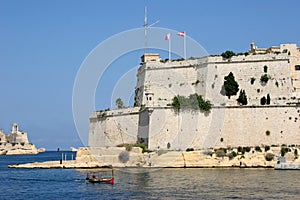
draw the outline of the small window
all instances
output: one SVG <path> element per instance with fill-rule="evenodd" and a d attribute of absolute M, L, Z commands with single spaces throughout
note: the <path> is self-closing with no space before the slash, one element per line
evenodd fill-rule
<path fill-rule="evenodd" d="M 296 65 L 295 68 L 295 70 L 300 70 L 300 65 Z"/>
<path fill-rule="evenodd" d="M 149 98 L 150 102 L 152 99 L 150 96 Z"/>

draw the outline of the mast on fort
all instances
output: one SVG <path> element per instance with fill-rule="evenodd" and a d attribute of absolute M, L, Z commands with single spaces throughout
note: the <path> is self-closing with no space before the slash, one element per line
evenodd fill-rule
<path fill-rule="evenodd" d="M 142 62 L 146 62 L 149 61 L 148 57 L 150 56 L 151 58 L 149 59 L 151 60 L 153 59 L 152 56 L 157 57 L 158 54 L 149 54 L 147 53 L 148 37 L 148 28 L 153 26 L 159 22 L 159 20 L 158 20 L 153 23 L 149 25 L 148 23 L 147 12 L 147 8 L 145 5 L 144 26 L 143 24 L 144 28 L 144 55 L 142 57 Z"/>

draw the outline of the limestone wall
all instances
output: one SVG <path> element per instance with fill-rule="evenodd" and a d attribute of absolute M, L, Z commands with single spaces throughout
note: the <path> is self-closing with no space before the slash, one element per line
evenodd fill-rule
<path fill-rule="evenodd" d="M 127 108 L 123 109 L 101 112 L 96 112 L 92 113 L 90 117 L 89 140 L 89 146 L 94 147 L 102 147 L 115 146 L 121 144 L 128 143 L 133 144 L 131 143 L 136 143 L 137 139 L 138 126 L 139 114 L 138 116 L 139 108 Z"/>
<path fill-rule="evenodd" d="M 224 59 L 220 56 L 213 56 L 183 61 L 175 61 L 164 63 L 158 61 L 156 62 L 145 63 L 140 68 L 137 75 L 138 79 L 136 90 L 136 95 L 137 105 L 144 105 L 165 106 L 172 101 L 172 98 L 176 95 L 188 96 L 194 93 L 198 93 L 202 95 L 207 99 L 211 100 L 216 105 L 237 105 L 236 99 L 238 98 L 238 94 L 230 99 L 227 98 L 222 90 L 225 76 L 232 72 L 241 89 L 245 90 L 248 99 L 249 105 L 260 105 L 260 99 L 268 94 L 271 96 L 271 105 L 283 105 L 299 97 L 297 90 L 299 83 L 300 70 L 295 71 L 295 65 L 300 65 L 300 58 L 299 53 L 293 57 L 287 53 L 274 54 L 274 53 L 259 55 L 246 55 L 234 56 L 229 59 Z M 262 83 L 259 78 L 266 73 L 270 78 L 267 83 Z M 154 94 L 150 105 L 145 95 L 148 91 Z M 255 79 L 252 84 L 251 79 Z"/>
<path fill-rule="evenodd" d="M 216 147 L 258 146 L 267 145 L 296 144 L 300 144 L 300 129 L 299 125 L 300 113 L 300 107 L 282 107 L 266 106 L 264 107 L 235 107 L 229 108 L 221 107 L 212 109 L 210 114 L 206 114 L 198 111 L 189 111 L 175 112 L 171 109 L 154 109 L 150 116 L 149 127 L 149 141 L 148 145 L 150 149 L 167 149 L 184 150 L 187 148 L 193 148 L 198 149 Z"/>

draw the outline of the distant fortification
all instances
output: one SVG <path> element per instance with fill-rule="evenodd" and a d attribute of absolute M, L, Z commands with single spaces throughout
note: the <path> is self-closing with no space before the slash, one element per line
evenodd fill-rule
<path fill-rule="evenodd" d="M 12 127 L 11 133 L 7 134 L 3 134 L 3 130 L 0 130 L 0 155 L 4 155 L 23 154 L 35 154 L 39 153 L 35 146 L 28 141 L 27 133 L 20 131 L 19 132 L 18 124 L 14 123 Z"/>
<path fill-rule="evenodd" d="M 137 71 L 137 82 L 135 90 L 135 107 L 108 111 L 98 111 L 91 113 L 90 118 L 89 147 L 103 147 L 116 146 L 121 144 L 138 142 L 146 144 L 149 149 L 184 150 L 188 148 L 200 149 L 222 147 L 277 145 L 288 144 L 286 145 L 300 144 L 300 50 L 296 44 L 282 44 L 277 47 L 272 47 L 264 49 L 258 48 L 252 43 L 249 52 L 228 57 L 211 55 L 206 57 L 183 60 L 165 61 L 161 60 L 158 54 L 147 54 L 142 56 L 142 64 Z M 210 101 L 213 106 L 208 113 L 197 109 L 176 109 L 172 105 L 175 96 L 189 96 L 195 93 Z M 231 72 L 239 86 L 239 92 L 229 98 L 225 95 L 224 86 L 224 78 Z M 246 95 L 247 105 L 241 105 L 237 100 L 242 89 Z"/>

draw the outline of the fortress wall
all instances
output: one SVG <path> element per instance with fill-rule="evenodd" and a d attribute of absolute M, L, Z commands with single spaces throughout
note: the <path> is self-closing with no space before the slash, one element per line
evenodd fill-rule
<path fill-rule="evenodd" d="M 90 127 L 90 131 L 89 146 L 96 147 L 114 146 L 125 143 L 134 143 L 139 139 L 143 138 L 147 142 L 150 149 L 163 149 L 184 150 L 187 148 L 193 148 L 198 149 L 216 147 L 225 147 L 273 145 L 290 144 L 300 144 L 300 128 L 299 124 L 300 116 L 300 107 L 275 106 L 253 107 L 226 107 L 213 108 L 209 114 L 203 113 L 199 111 L 183 111 L 177 112 L 169 108 L 148 108 L 140 113 L 109 116 L 98 118 L 91 118 Z"/>
<path fill-rule="evenodd" d="M 161 149 L 167 149 L 167 143 L 170 143 L 170 148 L 175 150 L 179 149 L 184 150 L 187 148 L 193 148 L 198 149 L 216 147 L 224 147 L 251 146 L 291 144 L 300 144 L 300 128 L 299 124 L 300 116 L 300 107 L 261 107 L 257 108 L 245 107 L 240 108 L 213 108 L 209 115 L 198 111 L 187 111 L 176 113 L 170 109 L 154 109 L 150 117 L 149 146 L 150 149 L 157 149 L 158 146 Z M 221 142 L 221 137 L 224 140 Z M 269 136 L 267 133 L 269 130 Z"/>
<path fill-rule="evenodd" d="M 136 143 L 137 139 L 138 125 L 139 116 L 138 112 L 139 108 L 128 108 L 109 111 L 105 111 L 105 115 L 99 112 L 92 113 L 90 117 L 89 142 L 89 146 L 94 147 L 100 147 L 115 146 L 121 144 L 128 143 L 133 144 L 131 143 Z"/>
<path fill-rule="evenodd" d="M 221 131 L 220 138 L 223 138 L 223 142 L 217 140 L 216 146 L 244 146 L 267 145 L 296 144 L 300 144 L 300 128 L 299 124 L 300 112 L 300 107 L 260 107 L 258 108 L 227 108 L 225 114 L 224 122 L 224 126 Z M 267 131 L 271 132 L 268 136 Z M 219 109 L 215 109 L 216 111 Z"/>
<path fill-rule="evenodd" d="M 139 70 L 137 87 L 139 90 L 137 98 L 141 105 L 146 105 L 147 101 L 145 93 L 150 92 L 154 94 L 153 106 L 165 106 L 172 101 L 172 98 L 176 95 L 188 96 L 196 92 L 214 103 L 214 105 L 237 105 L 236 99 L 238 98 L 239 93 L 230 99 L 224 96 L 224 90 L 222 91 L 225 76 L 232 72 L 241 89 L 245 90 L 248 98 L 248 105 L 260 105 L 260 99 L 268 94 L 271 96 L 271 105 L 281 105 L 290 102 L 291 98 L 295 96 L 295 88 L 298 82 L 291 79 L 292 73 L 287 54 L 266 54 L 262 55 L 247 55 L 234 56 L 230 59 L 224 59 L 220 56 L 202 58 L 193 60 L 181 61 L 176 61 L 164 63 L 158 62 L 150 62 L 143 65 Z M 260 79 L 263 74 L 267 74 L 271 77 L 266 84 L 261 83 Z M 251 78 L 255 78 L 254 84 L 251 84 Z M 267 73 L 264 72 L 264 66 L 267 66 Z"/>
<path fill-rule="evenodd" d="M 155 106 L 164 106 L 169 103 L 170 103 L 174 96 L 178 95 L 182 95 L 187 96 L 195 92 L 193 84 L 197 81 L 195 68 L 191 67 L 187 68 L 179 68 L 163 70 L 155 69 L 157 70 L 150 70 L 146 72 L 146 76 L 145 87 L 144 91 L 150 91 L 154 93 L 153 99 Z M 147 95 L 143 94 L 142 104 L 146 104 L 146 96 Z"/>
<path fill-rule="evenodd" d="M 291 74 L 288 62 L 289 61 L 285 59 L 275 60 L 257 60 L 256 57 L 254 61 L 252 56 L 236 56 L 235 59 L 240 57 L 246 59 L 242 61 L 219 62 L 217 58 L 212 60 L 206 65 L 198 67 L 198 72 L 197 76 L 201 83 L 196 86 L 199 87 L 197 91 L 205 90 L 205 98 L 213 101 L 214 105 L 220 105 L 226 103 L 226 105 L 237 105 L 236 99 L 238 98 L 239 92 L 236 96 L 232 96 L 230 100 L 220 92 L 224 82 L 224 77 L 228 75 L 231 71 L 233 73 L 240 89 L 244 89 L 248 98 L 248 105 L 260 105 L 260 99 L 268 94 L 271 96 L 271 105 L 286 104 L 292 96 L 293 88 L 291 78 Z M 260 82 L 261 75 L 265 74 L 264 70 L 264 66 L 267 66 L 267 73 L 271 78 L 265 85 Z M 251 77 L 255 78 L 254 84 L 251 84 Z"/>
<path fill-rule="evenodd" d="M 165 62 L 150 61 L 142 65 L 138 70 L 136 92 L 136 106 L 146 105 L 141 112 L 140 107 L 93 113 L 90 119 L 90 133 L 89 144 L 94 147 L 103 146 L 113 146 L 124 143 L 135 143 L 137 139 L 143 139 L 148 145 L 150 149 L 175 149 L 220 147 L 235 146 L 248 146 L 282 144 L 300 144 L 300 128 L 299 124 L 300 114 L 299 107 L 286 107 L 287 103 L 296 101 L 294 97 L 300 98 L 300 75 L 300 71 L 295 71 L 295 65 L 300 63 L 299 52 L 294 49 L 289 56 L 288 53 L 239 56 L 234 56 L 229 59 L 224 59 L 220 56 L 212 56 L 189 60 Z M 203 113 L 199 111 L 175 111 L 169 107 L 165 107 L 175 95 L 188 96 L 196 92 L 214 104 L 210 114 Z M 232 71 L 240 89 L 245 90 L 248 98 L 248 106 L 237 106 L 238 94 L 228 99 L 222 90 L 224 78 Z M 270 93 L 271 101 L 270 106 L 260 106 L 260 99 Z M 265 73 L 270 75 L 270 80 L 265 84 L 260 83 L 260 78 Z M 151 100 L 146 98 L 146 93 L 151 96 Z M 264 72 L 264 66 L 267 66 L 267 72 Z M 256 78 L 252 85 L 251 78 Z"/>

